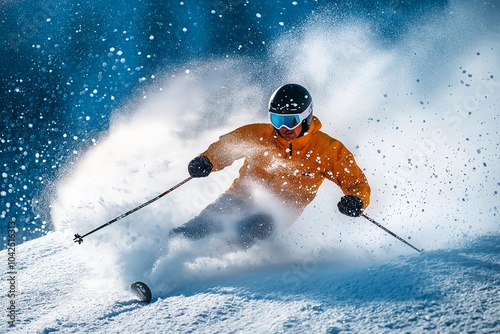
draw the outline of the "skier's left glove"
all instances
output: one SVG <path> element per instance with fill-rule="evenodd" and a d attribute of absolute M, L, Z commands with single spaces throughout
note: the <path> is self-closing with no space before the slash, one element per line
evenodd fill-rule
<path fill-rule="evenodd" d="M 208 176 L 211 172 L 213 167 L 213 165 L 210 161 L 206 156 L 200 155 L 191 160 L 188 166 L 188 171 L 191 177 L 195 178 L 204 177 Z"/>
<path fill-rule="evenodd" d="M 362 200 L 355 196 L 351 195 L 345 195 L 347 196 L 343 196 L 337 205 L 338 208 L 341 213 L 351 217 L 359 217 L 363 211 L 363 204 Z"/>

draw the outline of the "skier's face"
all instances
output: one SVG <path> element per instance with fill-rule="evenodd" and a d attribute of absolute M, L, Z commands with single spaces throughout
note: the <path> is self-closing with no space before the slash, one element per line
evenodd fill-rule
<path fill-rule="evenodd" d="M 298 137 L 302 131 L 302 124 L 291 130 L 285 127 L 284 126 L 279 129 L 279 132 L 282 137 L 288 140 L 292 140 Z"/>

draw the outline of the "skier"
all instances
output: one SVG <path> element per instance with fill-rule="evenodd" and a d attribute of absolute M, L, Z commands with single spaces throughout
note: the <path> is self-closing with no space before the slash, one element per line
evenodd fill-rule
<path fill-rule="evenodd" d="M 254 244 L 256 240 L 269 238 L 276 231 L 276 222 L 270 209 L 258 201 L 257 189 L 263 189 L 276 198 L 287 216 L 286 220 L 290 224 L 294 222 L 305 208 L 315 197 L 319 187 L 325 178 L 337 184 L 344 193 L 337 205 L 340 212 L 351 217 L 358 217 L 368 205 L 370 200 L 370 189 L 366 177 L 357 165 L 351 152 L 339 141 L 320 131 L 322 126 L 320 120 L 313 115 L 313 104 L 311 96 L 305 88 L 297 84 L 285 84 L 277 89 L 270 98 L 268 110 L 271 124 L 248 124 L 222 136 L 200 155 L 191 160 L 188 166 L 188 172 L 193 178 L 206 177 L 212 172 L 221 170 L 239 159 L 245 159 L 239 171 L 239 177 L 235 179 L 230 188 L 215 201 L 202 210 L 200 214 L 183 225 L 174 229 L 169 233 L 173 236 L 179 235 L 196 240 L 224 230 L 224 223 L 229 221 L 236 230 L 236 240 L 243 247 L 247 248 Z"/>

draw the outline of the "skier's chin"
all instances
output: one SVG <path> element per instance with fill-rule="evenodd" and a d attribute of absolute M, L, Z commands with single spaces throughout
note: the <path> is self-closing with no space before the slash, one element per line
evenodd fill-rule
<path fill-rule="evenodd" d="M 296 131 L 285 129 L 281 129 L 280 132 L 281 136 L 286 139 L 288 140 L 295 139 L 297 136 L 295 132 Z"/>

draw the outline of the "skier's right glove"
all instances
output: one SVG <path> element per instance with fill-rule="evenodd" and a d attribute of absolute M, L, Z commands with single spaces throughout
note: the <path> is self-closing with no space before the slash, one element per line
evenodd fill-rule
<path fill-rule="evenodd" d="M 337 205 L 339 210 L 341 213 L 351 217 L 359 217 L 363 211 L 363 202 L 358 197 L 351 195 L 345 195 L 347 196 L 343 196 Z"/>
<path fill-rule="evenodd" d="M 213 166 L 213 165 L 210 161 L 206 156 L 200 155 L 191 160 L 188 166 L 188 171 L 191 177 L 195 178 L 206 177 L 211 173 Z"/>

